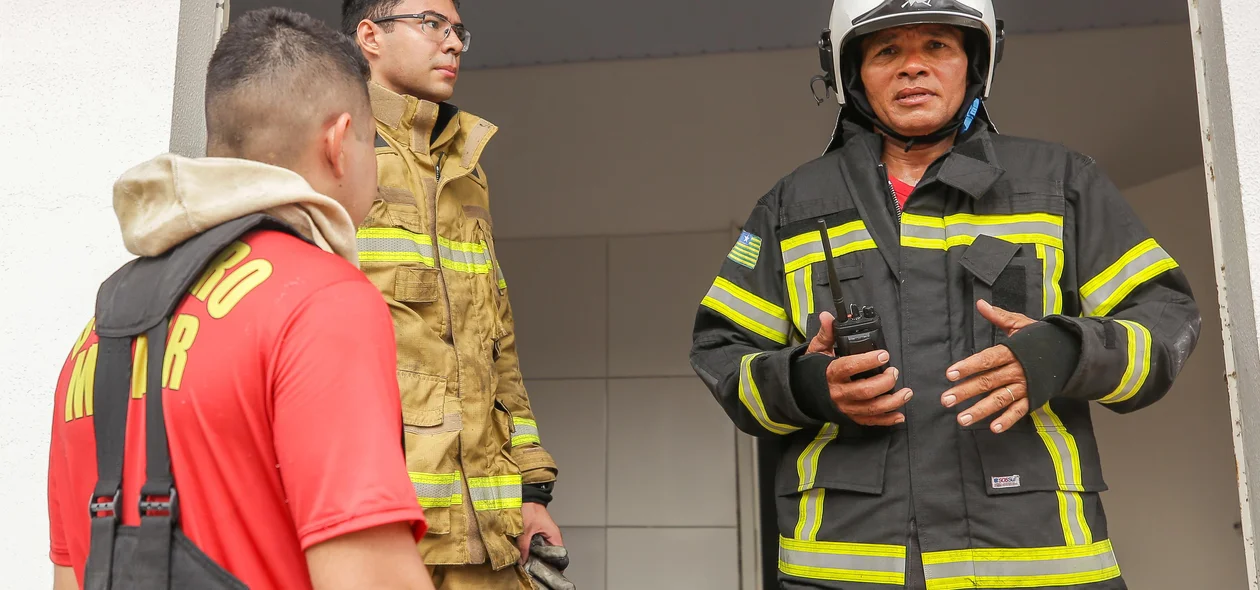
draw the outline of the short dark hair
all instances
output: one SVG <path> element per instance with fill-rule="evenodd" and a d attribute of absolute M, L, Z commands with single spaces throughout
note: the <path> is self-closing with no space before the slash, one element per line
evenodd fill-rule
<path fill-rule="evenodd" d="M 343 0 L 341 13 L 342 17 L 341 26 L 342 32 L 348 36 L 353 38 L 360 22 L 366 19 L 373 20 L 389 15 L 403 0 Z M 382 28 L 389 30 L 393 22 L 382 23 Z M 451 0 L 456 9 L 460 8 L 460 0 Z"/>
<path fill-rule="evenodd" d="M 266 160 L 250 157 L 252 145 L 257 144 L 282 158 L 284 145 L 301 142 L 300 132 L 307 126 L 324 123 L 329 115 L 350 112 L 354 118 L 372 120 L 366 81 L 370 78 L 369 66 L 356 44 L 307 14 L 283 8 L 273 7 L 250 11 L 233 20 L 219 41 L 211 58 L 206 77 L 205 104 L 207 124 L 208 153 Z"/>

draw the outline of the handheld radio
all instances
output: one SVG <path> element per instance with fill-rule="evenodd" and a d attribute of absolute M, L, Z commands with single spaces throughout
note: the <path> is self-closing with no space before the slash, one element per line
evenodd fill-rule
<path fill-rule="evenodd" d="M 826 222 L 820 219 L 818 223 L 822 241 L 829 286 L 836 311 L 836 317 L 833 324 L 833 332 L 835 340 L 835 351 L 837 358 L 879 350 L 886 348 L 881 321 L 874 307 L 845 303 L 834 268 L 832 251 Z M 852 376 L 852 381 L 879 375 L 888 367 L 886 363 L 880 367 Z"/>

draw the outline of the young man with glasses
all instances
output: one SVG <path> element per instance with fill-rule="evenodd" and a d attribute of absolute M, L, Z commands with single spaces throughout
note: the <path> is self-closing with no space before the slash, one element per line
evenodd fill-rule
<path fill-rule="evenodd" d="M 560 532 L 546 509 L 557 472 L 553 459 L 542 447 L 519 367 L 507 285 L 495 255 L 486 176 L 478 160 L 497 127 L 446 102 L 454 92 L 462 54 L 469 49 L 470 36 L 452 0 L 345 0 L 342 6 L 343 32 L 355 39 L 371 67 L 370 93 L 376 122 L 379 195 L 358 233 L 361 267 L 388 301 L 395 327 L 408 468 L 420 504 L 425 508 L 430 532 L 418 546 L 439 589 L 571 587 L 558 573 L 567 563 Z M 534 549 L 534 558 L 553 552 L 554 569 L 537 559 L 528 559 L 535 536 L 553 546 Z"/>

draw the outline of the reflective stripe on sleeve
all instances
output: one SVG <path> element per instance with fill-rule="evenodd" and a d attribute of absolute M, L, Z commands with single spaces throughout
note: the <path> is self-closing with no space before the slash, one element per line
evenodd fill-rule
<path fill-rule="evenodd" d="M 742 358 L 739 385 L 739 397 L 744 406 L 761 426 L 772 433 L 783 435 L 799 430 L 799 427 L 782 424 L 771 419 L 763 402 L 757 385 L 753 377 L 751 366 L 754 359 L 764 353 L 747 354 Z"/>
<path fill-rule="evenodd" d="M 788 340 L 787 334 L 790 326 L 785 309 L 769 302 L 721 277 L 717 277 L 712 286 L 702 301 L 702 305 L 709 308 L 744 328 L 778 344 L 786 344 Z"/>
<path fill-rule="evenodd" d="M 902 217 L 901 246 L 911 248 L 945 250 L 959 246 L 969 246 L 981 235 L 987 235 L 1014 243 L 1040 244 L 1063 249 L 1063 222 L 1061 216 L 1042 213 L 999 215 L 953 214 L 943 218 L 904 213 Z"/>
<path fill-rule="evenodd" d="M 513 417 L 514 433 L 511 439 L 511 447 L 522 446 L 528 444 L 540 444 L 540 440 L 536 421 L 519 417 Z"/>
<path fill-rule="evenodd" d="M 906 550 L 905 546 L 795 540 L 780 537 L 779 568 L 782 573 L 791 576 L 808 579 L 903 586 L 905 581 Z"/>
<path fill-rule="evenodd" d="M 924 571 L 928 590 L 957 590 L 977 588 L 1032 588 L 1085 585 L 1120 577 L 1120 571 L 1109 539 L 1077 547 L 1054 547 L 1023 549 L 970 549 L 923 553 Z"/>
<path fill-rule="evenodd" d="M 436 473 L 408 472 L 419 504 L 425 508 L 447 507 L 460 504 L 463 500 L 459 472 L 435 474 Z"/>
<path fill-rule="evenodd" d="M 1129 400 L 1142 388 L 1149 373 L 1152 353 L 1152 337 L 1149 331 L 1142 325 L 1136 322 L 1128 320 L 1117 320 L 1116 323 L 1124 328 L 1127 334 L 1126 342 L 1128 359 L 1125 372 L 1115 390 L 1098 401 L 1102 403 L 1119 403 Z"/>
<path fill-rule="evenodd" d="M 1106 316 L 1136 289 L 1155 277 L 1179 266 L 1152 237 L 1133 247 L 1118 260 L 1102 272 L 1082 285 L 1080 292 L 1083 308 L 1088 316 Z"/>
<path fill-rule="evenodd" d="M 471 500 L 476 511 L 484 511 L 520 508 L 522 504 L 522 477 L 518 474 L 486 477 L 468 477 L 468 483 Z"/>

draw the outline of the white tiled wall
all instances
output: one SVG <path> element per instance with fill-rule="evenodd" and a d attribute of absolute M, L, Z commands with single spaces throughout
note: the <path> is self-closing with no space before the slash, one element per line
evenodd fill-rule
<path fill-rule="evenodd" d="M 735 449 L 734 427 L 689 366 L 690 333 L 697 307 L 731 242 L 731 233 L 714 232 L 636 236 L 499 240 L 497 248 L 510 287 L 523 370 L 543 442 L 559 464 L 560 476 L 551 510 L 571 551 L 570 577 L 581 590 L 639 589 L 732 590 L 739 587 Z"/>

